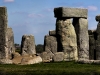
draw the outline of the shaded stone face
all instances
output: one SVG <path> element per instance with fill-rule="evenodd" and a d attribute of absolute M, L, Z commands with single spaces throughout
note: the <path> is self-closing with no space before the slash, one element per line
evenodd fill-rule
<path fill-rule="evenodd" d="M 8 58 L 8 54 L 7 41 L 6 43 L 7 39 L 6 37 L 8 36 L 6 34 L 7 30 L 7 11 L 6 7 L 0 7 L 0 59 L 3 59 Z"/>
<path fill-rule="evenodd" d="M 87 9 L 75 8 L 70 8 L 61 7 L 57 8 L 54 8 L 54 16 L 58 18 L 64 17 L 71 18 L 77 17 L 82 18 L 87 18 Z"/>
<path fill-rule="evenodd" d="M 36 54 L 35 45 L 35 40 L 33 35 L 24 35 L 22 36 L 21 47 L 21 51 L 22 53 L 20 54 L 25 55 L 32 55 Z"/>
<path fill-rule="evenodd" d="M 88 30 L 89 36 L 89 59 L 92 60 L 96 59 L 96 49 L 95 51 L 96 47 L 96 43 L 95 36 L 97 35 L 93 34 L 96 32 L 92 30 Z"/>
<path fill-rule="evenodd" d="M 15 52 L 14 39 L 14 35 L 12 29 L 13 28 L 7 28 L 7 40 L 8 46 L 7 44 L 8 52 L 8 58 L 11 59 L 12 58 L 12 54 Z"/>
<path fill-rule="evenodd" d="M 44 41 L 44 50 L 49 53 L 49 52 L 56 53 L 57 51 L 57 41 L 55 36 L 52 36 L 46 35 Z"/>
<path fill-rule="evenodd" d="M 95 18 L 96 21 L 100 22 L 100 15 L 97 15 Z"/>
<path fill-rule="evenodd" d="M 71 55 L 71 57 L 66 57 L 64 58 L 68 58 L 70 59 L 71 58 L 72 59 L 73 57 L 73 60 L 77 60 L 78 59 L 77 52 L 77 43 L 76 34 L 74 28 L 72 24 L 71 19 L 59 18 L 61 19 L 57 19 L 56 24 L 56 28 L 57 40 L 60 40 L 57 42 L 61 44 L 60 45 L 58 45 L 62 47 L 57 49 L 61 49 L 57 51 L 63 51 L 65 55 L 66 53 L 66 56 Z"/>
<path fill-rule="evenodd" d="M 54 30 L 50 30 L 49 33 L 50 36 L 56 36 L 56 31 Z"/>
<path fill-rule="evenodd" d="M 74 18 L 73 21 L 73 25 L 74 25 L 77 36 L 77 40 L 78 50 L 78 56 L 80 60 L 86 60 L 87 59 L 88 61 L 89 57 L 89 42 L 88 29 L 88 23 L 87 19 L 83 18 Z"/>

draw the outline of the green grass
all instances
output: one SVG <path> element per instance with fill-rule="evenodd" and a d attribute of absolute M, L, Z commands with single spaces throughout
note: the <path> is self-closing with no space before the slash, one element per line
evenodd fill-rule
<path fill-rule="evenodd" d="M 100 65 L 90 64 L 80 64 L 73 62 L 54 62 L 56 63 L 52 62 L 50 63 L 44 63 L 29 65 L 13 65 L 15 64 L 11 65 L 0 65 L 0 75 L 93 75 L 94 72 L 94 75 L 100 75 Z"/>

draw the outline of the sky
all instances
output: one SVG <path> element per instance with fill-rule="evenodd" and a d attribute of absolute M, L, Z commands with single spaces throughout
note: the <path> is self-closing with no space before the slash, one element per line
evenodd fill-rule
<path fill-rule="evenodd" d="M 0 0 L 0 6 L 5 6 L 7 7 L 8 21 L 8 26 L 12 28 L 13 29 L 14 37 L 14 42 L 20 44 L 21 44 L 21 42 L 22 36 L 26 34 L 27 35 L 34 35 L 35 39 L 35 44 L 44 44 L 44 36 L 48 34 L 49 30 L 55 30 L 56 17 L 55 19 L 54 15 L 54 11 L 53 13 L 54 8 L 61 7 L 71 7 L 80 8 L 84 8 L 88 9 L 88 29 L 92 29 L 92 30 L 96 29 L 97 25 L 97 21 L 96 23 L 95 16 L 99 14 L 100 14 L 100 0 Z"/>

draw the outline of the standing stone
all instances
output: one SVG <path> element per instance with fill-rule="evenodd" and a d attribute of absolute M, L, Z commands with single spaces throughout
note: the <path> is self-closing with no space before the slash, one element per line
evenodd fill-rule
<path fill-rule="evenodd" d="M 7 44 L 8 50 L 8 55 L 9 57 L 7 58 L 11 59 L 12 58 L 12 54 L 15 52 L 14 39 L 14 35 L 12 29 L 13 28 L 7 28 L 7 37 L 8 41 L 7 39 L 8 46 Z"/>
<path fill-rule="evenodd" d="M 77 52 L 78 54 L 77 49 L 77 43 L 76 34 L 74 28 L 72 24 L 71 19 L 61 18 L 57 18 L 56 25 L 56 31 L 58 42 L 58 44 L 59 42 L 58 47 L 62 47 L 57 49 L 62 49 L 57 51 L 63 51 L 65 55 L 64 61 L 65 60 L 78 60 L 78 56 Z"/>
<path fill-rule="evenodd" d="M 55 62 L 64 61 L 64 53 L 62 52 L 56 52 L 53 57 L 53 61 Z"/>
<path fill-rule="evenodd" d="M 77 40 L 78 50 L 78 54 L 79 60 L 87 60 L 85 59 L 89 60 L 89 42 L 88 29 L 88 23 L 87 19 L 83 18 L 74 18 L 73 21 L 73 25 L 74 25 L 77 36 Z"/>
<path fill-rule="evenodd" d="M 57 41 L 55 36 L 52 36 L 46 35 L 44 39 L 44 50 L 49 53 L 50 52 L 54 53 L 53 54 L 57 52 Z"/>
<path fill-rule="evenodd" d="M 35 45 L 35 40 L 33 35 L 24 35 L 22 36 L 21 47 L 21 54 L 24 55 L 32 55 L 36 54 Z"/>
<path fill-rule="evenodd" d="M 8 58 L 8 54 L 7 41 L 6 43 L 7 39 L 6 37 L 8 36 L 6 35 L 7 29 L 7 21 L 8 23 L 7 18 L 7 8 L 5 7 L 0 7 L 0 59 L 3 59 Z"/>
<path fill-rule="evenodd" d="M 96 53 L 95 55 L 96 52 L 95 50 L 96 46 L 95 48 L 96 44 L 95 35 L 94 36 L 95 31 L 91 30 L 88 30 L 89 36 L 89 58 L 90 60 L 94 60 L 95 58 Z"/>

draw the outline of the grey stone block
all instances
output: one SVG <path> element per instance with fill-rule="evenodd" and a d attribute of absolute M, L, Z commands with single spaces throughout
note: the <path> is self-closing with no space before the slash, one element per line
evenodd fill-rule
<path fill-rule="evenodd" d="M 56 53 L 55 53 L 53 57 L 53 61 L 56 62 L 63 61 L 64 59 L 64 53 L 62 52 L 58 52 Z"/>
<path fill-rule="evenodd" d="M 49 33 L 50 36 L 56 36 L 56 31 L 54 30 L 50 30 Z"/>
<path fill-rule="evenodd" d="M 83 18 L 74 18 L 73 21 L 73 25 L 74 25 L 77 36 L 77 40 L 78 50 L 78 56 L 79 54 L 78 58 L 79 56 L 79 60 L 89 60 L 89 42 L 88 29 L 88 23 L 87 19 Z"/>
<path fill-rule="evenodd" d="M 62 18 L 60 17 L 67 17 L 71 18 L 76 17 L 87 18 L 87 14 L 88 10 L 87 9 L 77 8 L 71 8 L 61 7 L 57 7 L 59 8 L 54 8 L 54 16 L 58 18 L 58 17 Z"/>
<path fill-rule="evenodd" d="M 44 49 L 46 52 L 50 52 L 55 53 L 57 52 L 57 41 L 55 36 L 52 36 L 46 35 L 44 39 Z"/>
<path fill-rule="evenodd" d="M 25 55 L 32 55 L 36 54 L 35 45 L 35 40 L 33 35 L 24 35 L 22 36 L 21 47 L 21 51 L 22 53 L 20 54 Z"/>
<path fill-rule="evenodd" d="M 0 7 L 0 16 L 4 15 L 7 16 L 7 8 L 5 7 Z"/>

